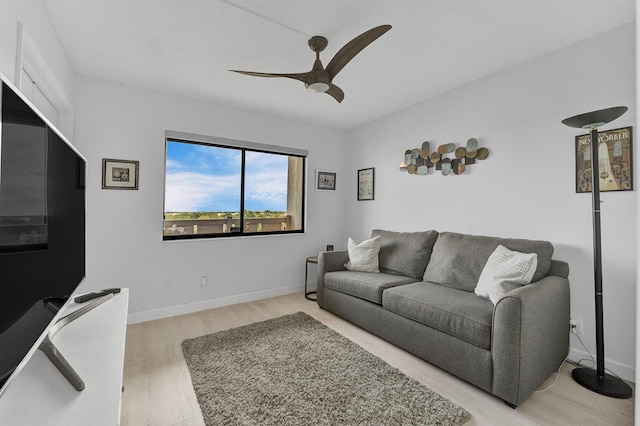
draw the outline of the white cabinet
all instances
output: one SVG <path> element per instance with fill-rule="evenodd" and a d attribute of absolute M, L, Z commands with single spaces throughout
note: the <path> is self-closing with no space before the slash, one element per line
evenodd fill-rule
<path fill-rule="evenodd" d="M 85 383 L 85 389 L 77 392 L 42 352 L 38 350 L 0 397 L 0 424 L 17 425 L 108 425 L 113 426 L 119 424 L 128 302 L 128 289 L 123 289 L 118 294 L 67 325 L 55 334 L 52 341 Z M 65 310 L 65 314 L 84 306 L 71 302 Z"/>

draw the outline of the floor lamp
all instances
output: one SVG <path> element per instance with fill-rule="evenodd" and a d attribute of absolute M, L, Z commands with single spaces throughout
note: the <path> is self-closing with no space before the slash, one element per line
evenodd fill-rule
<path fill-rule="evenodd" d="M 598 133 L 597 128 L 616 119 L 625 113 L 628 109 L 625 105 L 586 113 L 565 119 L 561 122 L 567 126 L 590 130 L 592 204 L 593 210 L 594 277 L 595 281 L 596 344 L 596 369 L 580 367 L 573 370 L 572 375 L 573 379 L 583 386 L 597 393 L 611 397 L 620 398 L 631 398 L 633 389 L 622 380 L 605 372 L 604 359 L 603 305 L 602 284 L 601 238 L 600 217 L 600 193 L 599 182 L 600 176 L 598 154 Z"/>

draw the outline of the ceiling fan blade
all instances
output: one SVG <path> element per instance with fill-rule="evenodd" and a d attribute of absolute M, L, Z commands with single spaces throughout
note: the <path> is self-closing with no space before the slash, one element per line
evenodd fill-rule
<path fill-rule="evenodd" d="M 391 25 L 381 25 L 365 32 L 352 40 L 340 49 L 326 67 L 326 70 L 334 77 L 342 70 L 345 65 L 367 46 L 392 28 Z"/>
<path fill-rule="evenodd" d="M 329 94 L 331 96 L 339 103 L 341 103 L 344 98 L 344 92 L 337 86 L 333 84 L 331 84 L 329 88 L 325 93 Z"/>
<path fill-rule="evenodd" d="M 254 72 L 234 70 L 228 70 L 230 71 L 246 75 L 260 77 L 279 77 L 288 78 L 300 81 L 306 84 L 310 84 L 310 72 L 302 73 L 295 73 L 291 74 L 283 73 L 268 73 Z"/>

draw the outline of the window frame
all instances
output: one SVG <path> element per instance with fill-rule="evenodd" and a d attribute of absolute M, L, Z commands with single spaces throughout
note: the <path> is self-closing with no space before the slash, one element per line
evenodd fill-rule
<path fill-rule="evenodd" d="M 302 234 L 306 232 L 307 158 L 308 150 L 224 138 L 166 130 L 165 135 L 164 168 L 163 203 L 163 226 L 166 219 L 165 213 L 167 178 L 167 146 L 170 141 L 175 142 L 238 150 L 241 155 L 240 186 L 240 202 L 239 223 L 240 231 L 236 232 L 198 234 L 165 235 L 163 230 L 162 241 L 202 240 L 220 238 L 254 237 L 258 236 L 277 235 Z M 302 165 L 301 186 L 302 194 L 300 219 L 301 223 L 300 229 L 290 230 L 250 232 L 245 232 L 245 188 L 246 152 L 254 152 L 297 157 L 302 158 Z"/>

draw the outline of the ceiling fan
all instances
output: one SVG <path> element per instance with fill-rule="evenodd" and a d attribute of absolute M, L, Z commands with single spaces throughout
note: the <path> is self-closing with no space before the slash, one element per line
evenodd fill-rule
<path fill-rule="evenodd" d="M 317 93 L 326 93 L 330 95 L 340 103 L 344 98 L 344 92 L 337 86 L 332 83 L 333 78 L 343 69 L 346 64 L 371 43 L 391 29 L 391 25 L 382 25 L 367 31 L 353 39 L 340 49 L 329 63 L 325 69 L 320 60 L 320 53 L 326 48 L 328 41 L 325 37 L 319 36 L 314 36 L 308 40 L 308 45 L 316 54 L 316 59 L 311 71 L 302 73 L 265 73 L 234 70 L 229 70 L 231 71 L 251 76 L 264 77 L 281 77 L 288 78 L 300 81 L 304 83 L 308 90 Z"/>

